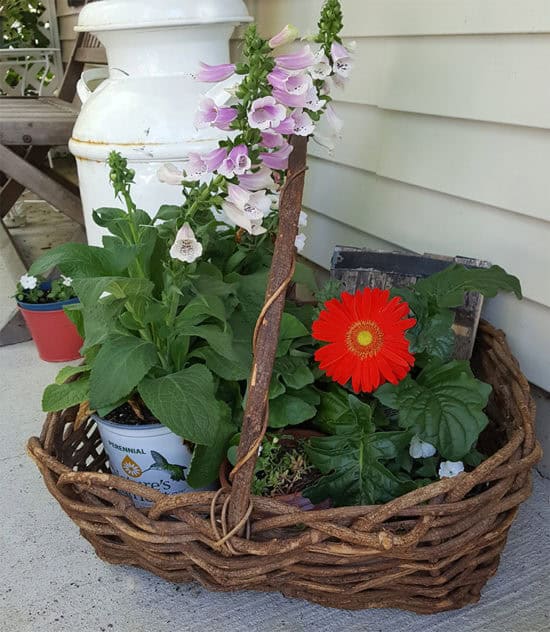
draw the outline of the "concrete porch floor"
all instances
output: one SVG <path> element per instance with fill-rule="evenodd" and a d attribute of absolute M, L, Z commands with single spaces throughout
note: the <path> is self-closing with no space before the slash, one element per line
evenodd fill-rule
<path fill-rule="evenodd" d="M 0 536 L 0 632 L 171 632 L 175 631 L 330 632 L 340 630 L 378 632 L 542 632 L 550 629 L 550 482 L 534 471 L 534 494 L 522 507 L 511 532 L 498 574 L 488 582 L 478 605 L 463 610 L 426 617 L 392 610 L 353 612 L 331 610 L 279 595 L 241 592 L 234 594 L 210 593 L 195 584 L 175 586 L 137 569 L 107 565 L 96 557 L 90 545 L 79 536 L 78 530 L 46 490 L 38 470 L 24 452 L 28 436 L 39 434 L 43 416 L 40 410 L 41 391 L 53 378 L 61 366 L 40 361 L 32 342 L 0 348 L 0 390 L 2 439 L 0 450 L 0 505 L 2 509 Z"/>

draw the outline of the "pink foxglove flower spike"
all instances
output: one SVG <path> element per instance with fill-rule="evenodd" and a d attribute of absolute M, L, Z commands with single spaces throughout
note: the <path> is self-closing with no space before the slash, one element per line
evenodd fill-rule
<path fill-rule="evenodd" d="M 282 105 L 276 102 L 275 98 L 271 96 L 256 99 L 252 104 L 248 116 L 249 125 L 253 128 L 263 131 L 272 128 L 276 128 L 280 123 L 286 119 L 286 108 Z"/>
<path fill-rule="evenodd" d="M 188 154 L 188 162 L 185 171 L 187 177 L 193 180 L 203 178 L 213 171 L 216 171 L 227 157 L 227 150 L 223 148 L 218 148 L 203 156 L 197 153 L 192 152 Z"/>
<path fill-rule="evenodd" d="M 281 68 L 288 70 L 304 70 L 312 66 L 315 62 L 315 57 L 309 45 L 306 45 L 294 53 L 286 55 L 278 56 L 275 60 L 277 65 Z"/>
<path fill-rule="evenodd" d="M 196 240 L 195 235 L 188 222 L 186 222 L 179 230 L 176 236 L 176 238 L 170 250 L 170 255 L 173 259 L 177 259 L 186 263 L 192 263 L 202 255 L 203 251 L 202 245 Z"/>
<path fill-rule="evenodd" d="M 293 147 L 289 144 L 287 144 L 276 151 L 260 153 L 260 158 L 267 167 L 276 170 L 287 170 L 289 157 L 293 150 Z"/>
<path fill-rule="evenodd" d="M 283 90 L 275 88 L 272 93 L 274 98 L 280 103 L 286 106 L 293 108 L 300 108 L 306 106 L 306 94 L 291 94 Z"/>
<path fill-rule="evenodd" d="M 295 26 L 289 24 L 284 27 L 279 33 L 271 38 L 268 43 L 269 43 L 270 48 L 275 49 L 275 48 L 289 44 L 298 38 L 300 34 L 298 30 Z"/>
<path fill-rule="evenodd" d="M 198 81 L 205 82 L 220 82 L 225 80 L 232 76 L 235 72 L 236 68 L 235 64 L 224 64 L 211 66 L 203 62 L 200 63 L 201 68 L 197 74 Z"/>
<path fill-rule="evenodd" d="M 268 82 L 275 88 L 293 95 L 299 95 L 306 94 L 313 86 L 313 81 L 310 75 L 303 73 L 292 74 L 280 68 L 276 67 L 268 76 Z"/>
<path fill-rule="evenodd" d="M 251 168 L 252 164 L 248 154 L 248 149 L 244 143 L 233 148 L 229 153 L 227 157 L 218 168 L 218 172 L 225 177 L 229 179 L 234 177 L 236 175 L 242 175 L 245 173 Z"/>
<path fill-rule="evenodd" d="M 315 125 L 313 121 L 310 116 L 301 109 L 298 109 L 291 115 L 295 122 L 295 127 L 294 134 L 301 136 L 309 136 L 314 133 L 315 129 Z"/>
<path fill-rule="evenodd" d="M 353 64 L 352 58 L 349 51 L 341 44 L 334 42 L 331 47 L 331 54 L 334 65 L 334 71 L 337 77 L 345 80 L 349 78 L 352 70 Z"/>
<path fill-rule="evenodd" d="M 202 97 L 199 103 L 199 108 L 195 117 L 195 125 L 197 129 L 202 129 L 210 126 L 214 126 L 223 130 L 229 130 L 231 122 L 237 118 L 238 114 L 237 110 L 229 107 L 218 107 L 213 99 L 206 97 Z"/>
<path fill-rule="evenodd" d="M 249 173 L 239 176 L 239 185 L 244 188 L 250 191 L 256 191 L 263 189 L 271 190 L 276 188 L 276 186 L 273 179 L 271 170 L 263 166 L 255 173 Z"/>
<path fill-rule="evenodd" d="M 274 148 L 281 147 L 285 143 L 284 139 L 282 135 L 270 130 L 262 133 L 262 140 L 261 145 L 266 148 Z"/>

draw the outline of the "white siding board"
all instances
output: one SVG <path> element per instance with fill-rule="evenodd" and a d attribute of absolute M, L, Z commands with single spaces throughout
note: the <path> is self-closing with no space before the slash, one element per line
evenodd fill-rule
<path fill-rule="evenodd" d="M 368 173 L 312 158 L 305 195 L 305 204 L 316 211 L 350 226 L 413 251 L 458 255 L 487 259 L 502 266 L 522 280 L 525 295 L 533 300 L 550 306 L 550 286 L 547 275 L 550 262 L 550 223 L 537 220 L 476 203 L 387 179 Z M 522 249 L 528 248 L 528 256 L 522 256 Z"/>
<path fill-rule="evenodd" d="M 310 144 L 310 154 L 342 164 L 369 171 L 393 179 L 550 221 L 550 131 L 532 128 L 413 114 L 342 102 L 334 104 L 337 112 L 344 122 L 343 136 L 332 155 L 315 143 Z"/>
<path fill-rule="evenodd" d="M 550 308 L 528 300 L 517 301 L 514 297 L 506 295 L 501 295 L 488 301 L 484 311 L 484 317 L 498 327 L 505 331 L 512 351 L 519 360 L 522 370 L 529 380 L 545 390 L 550 391 L 550 375 L 548 358 L 550 357 L 550 337 L 548 333 L 548 326 L 550 322 Z"/>
<path fill-rule="evenodd" d="M 306 207 L 304 209 L 308 215 L 308 224 L 304 231 L 307 237 L 306 244 L 303 252 L 303 256 L 323 267 L 330 269 L 332 256 L 335 246 L 341 245 L 372 248 L 377 250 L 392 251 L 404 250 L 397 245 L 364 232 L 352 227 Z"/>
<path fill-rule="evenodd" d="M 377 106 L 387 109 L 419 113 L 546 128 L 550 128 L 550 85 L 547 60 L 550 54 L 550 35 L 502 35 L 488 37 L 482 36 L 375 38 L 362 38 L 357 41 L 356 64 L 350 81 L 344 90 L 336 89 L 334 94 L 338 100 Z"/>
<path fill-rule="evenodd" d="M 377 36 L 388 36 L 523 33 L 550 32 L 550 17 L 547 0 L 342 0 L 344 15 L 344 35 L 348 37 Z M 255 14 L 262 34 L 270 34 L 280 29 L 287 23 L 295 24 L 304 32 L 309 32 L 316 23 L 323 0 L 256 0 Z"/>

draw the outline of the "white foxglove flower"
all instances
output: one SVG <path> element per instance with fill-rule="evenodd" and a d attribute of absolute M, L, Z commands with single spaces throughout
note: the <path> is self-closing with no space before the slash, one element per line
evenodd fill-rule
<path fill-rule="evenodd" d="M 166 163 L 160 167 L 157 172 L 157 177 L 160 182 L 172 185 L 181 186 L 184 176 L 183 172 L 179 169 L 172 163 Z"/>
<path fill-rule="evenodd" d="M 305 246 L 306 240 L 307 238 L 305 234 L 301 233 L 299 233 L 296 238 L 295 241 L 295 246 L 298 252 L 302 252 Z"/>
<path fill-rule="evenodd" d="M 428 458 L 434 456 L 436 452 L 436 448 L 431 444 L 423 441 L 416 435 L 412 438 L 409 449 L 409 453 L 411 457 L 417 459 L 424 458 Z"/>
<path fill-rule="evenodd" d="M 262 226 L 262 221 L 271 211 L 271 196 L 267 194 L 265 190 L 255 192 L 251 192 L 236 185 L 230 184 L 228 187 L 228 196 L 222 206 L 224 213 L 231 224 L 242 228 L 252 235 L 257 235 L 265 233 L 266 229 Z"/>
<path fill-rule="evenodd" d="M 70 277 L 63 275 L 61 275 L 62 284 L 67 287 L 71 287 L 73 282 L 73 279 Z"/>
<path fill-rule="evenodd" d="M 438 473 L 440 478 L 451 478 L 456 476 L 465 471 L 463 462 L 459 461 L 455 462 L 451 461 L 444 461 L 440 464 Z"/>
<path fill-rule="evenodd" d="M 35 290 L 38 284 L 38 279 L 34 276 L 25 274 L 20 277 L 20 283 L 23 289 L 28 290 Z"/>
<path fill-rule="evenodd" d="M 296 109 L 292 115 L 295 122 L 294 134 L 301 136 L 308 136 L 314 133 L 315 129 L 315 125 L 313 121 L 309 115 L 301 109 Z"/>
<path fill-rule="evenodd" d="M 317 90 L 314 86 L 306 93 L 304 106 L 305 108 L 315 112 L 321 111 L 324 107 L 326 102 L 325 100 L 319 100 Z"/>
<path fill-rule="evenodd" d="M 323 49 L 319 49 L 314 56 L 315 60 L 314 63 L 308 70 L 313 79 L 318 80 L 324 80 L 328 78 L 332 73 L 332 69 L 330 61 L 323 51 Z"/>
<path fill-rule="evenodd" d="M 170 250 L 170 256 L 175 259 L 188 263 L 192 263 L 202 255 L 203 251 L 202 245 L 196 240 L 195 235 L 189 224 L 186 222 L 177 233 L 175 241 Z"/>

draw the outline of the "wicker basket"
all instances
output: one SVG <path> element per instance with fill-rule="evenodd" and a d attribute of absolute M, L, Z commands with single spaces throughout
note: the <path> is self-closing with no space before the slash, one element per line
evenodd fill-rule
<path fill-rule="evenodd" d="M 249 497 L 257 447 L 265 431 L 267 416 L 267 393 L 286 288 L 291 274 L 305 160 L 305 145 L 298 141 L 288 186 L 281 207 L 281 225 L 265 307 L 255 337 L 255 362 L 250 382 L 237 469 L 232 489 L 170 496 L 110 474 L 98 431 L 91 419 L 75 428 L 77 407 L 47 416 L 41 437 L 29 439 L 28 450 L 43 474 L 47 487 L 102 559 L 111 563 L 138 566 L 172 582 L 197 581 L 209 589 L 221 591 L 250 590 L 277 591 L 327 606 L 348 609 L 391 607 L 432 614 L 476 602 L 486 581 L 495 573 L 509 529 L 520 505 L 531 493 L 530 469 L 542 453 L 534 435 L 534 406 L 527 383 L 509 349 L 503 333 L 484 322 L 480 328 L 474 365 L 478 376 L 494 386 L 488 412 L 491 422 L 481 438 L 481 448 L 491 456 L 472 472 L 431 484 L 381 506 L 350 507 L 306 512 L 273 499 Z M 154 503 L 149 509 L 136 509 L 127 494 L 138 494 Z"/>

